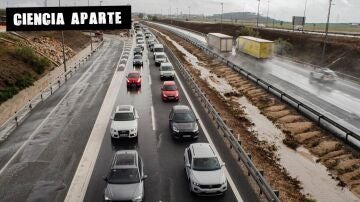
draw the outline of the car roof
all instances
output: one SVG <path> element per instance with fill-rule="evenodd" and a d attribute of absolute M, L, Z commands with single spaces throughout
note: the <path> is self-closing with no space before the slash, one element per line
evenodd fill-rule
<path fill-rule="evenodd" d="M 159 47 L 163 48 L 163 45 L 158 43 L 159 44 L 155 44 L 154 47 L 155 48 L 161 48 Z"/>
<path fill-rule="evenodd" d="M 115 111 L 118 112 L 132 112 L 134 107 L 131 105 L 119 105 L 117 106 Z"/>
<path fill-rule="evenodd" d="M 177 84 L 173 81 L 166 81 L 162 84 L 165 85 L 175 85 Z"/>
<path fill-rule="evenodd" d="M 216 157 L 215 153 L 210 145 L 211 144 L 205 143 L 194 143 L 189 146 L 192 152 L 193 158 L 201 158 Z"/>
<path fill-rule="evenodd" d="M 171 66 L 173 65 L 169 62 L 163 62 L 165 63 L 161 63 L 160 67 L 163 66 Z"/>
<path fill-rule="evenodd" d="M 156 52 L 155 55 L 167 55 L 163 52 Z"/>
<path fill-rule="evenodd" d="M 135 150 L 120 150 L 122 151 L 117 151 L 114 156 L 114 158 L 112 164 L 112 169 L 123 168 L 136 168 L 138 165 L 138 152 Z"/>
<path fill-rule="evenodd" d="M 188 106 L 184 105 L 175 105 L 174 107 L 173 105 L 173 110 L 176 111 L 181 111 L 185 110 L 186 111 L 190 111 L 190 108 Z"/>

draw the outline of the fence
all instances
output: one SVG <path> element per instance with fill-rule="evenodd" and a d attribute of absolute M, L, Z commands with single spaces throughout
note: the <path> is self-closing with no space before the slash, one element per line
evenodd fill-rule
<path fill-rule="evenodd" d="M 182 65 L 181 63 L 169 47 L 163 42 L 165 49 L 172 61 L 175 61 L 178 68 L 180 72 L 193 91 L 198 97 L 201 102 L 209 115 L 211 116 L 217 127 L 222 133 L 227 140 L 228 140 L 230 144 L 230 148 L 235 150 L 238 156 L 238 160 L 242 162 L 248 172 L 248 176 L 251 176 L 259 187 L 260 191 L 260 194 L 264 194 L 267 199 L 274 202 L 279 202 L 279 191 L 273 190 L 263 176 L 263 172 L 258 170 L 252 161 L 251 158 L 241 146 L 241 142 L 236 139 L 233 133 L 232 129 L 229 128 L 221 117 L 219 112 L 217 112 L 200 88 L 198 86 L 195 81 L 192 77 Z"/>
<path fill-rule="evenodd" d="M 276 96 L 280 98 L 281 101 L 286 103 L 294 107 L 301 113 L 310 119 L 316 122 L 320 126 L 329 131 L 347 143 L 352 145 L 358 149 L 360 148 L 360 134 L 356 133 L 344 126 L 338 123 L 331 118 L 327 116 L 315 109 L 307 105 L 290 95 L 254 75 L 243 68 L 229 61 L 228 60 L 212 50 L 206 47 L 207 46 L 198 40 L 177 32 L 171 29 L 164 27 L 169 31 L 179 36 L 194 45 L 201 49 L 209 55 L 219 59 L 229 67 L 242 74 L 247 78 L 251 80 L 271 93 Z"/>
<path fill-rule="evenodd" d="M 5 140 L 9 136 L 13 130 L 23 122 L 31 110 L 40 103 L 49 97 L 67 81 L 73 74 L 75 72 L 89 59 L 93 52 L 96 52 L 103 45 L 104 41 L 101 41 L 98 46 L 93 49 L 94 50 L 78 61 L 78 63 L 71 67 L 68 67 L 68 71 L 63 73 L 57 78 L 57 82 L 49 84 L 49 86 L 42 90 L 25 105 L 22 107 L 4 122 L 0 127 L 0 142 Z"/>

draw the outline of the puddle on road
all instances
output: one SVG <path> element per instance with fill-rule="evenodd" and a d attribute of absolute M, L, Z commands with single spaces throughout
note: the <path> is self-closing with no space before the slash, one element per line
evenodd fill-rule
<path fill-rule="evenodd" d="M 297 178 L 302 183 L 303 193 L 308 193 L 318 201 L 324 201 L 328 202 L 333 201 L 358 201 L 358 199 L 348 188 L 344 188 L 337 186 L 337 181 L 332 179 L 325 166 L 319 163 L 316 163 L 317 158 L 310 153 L 305 147 L 299 147 L 296 151 L 287 147 L 282 142 L 285 136 L 280 129 L 279 129 L 268 119 L 263 115 L 261 113 L 258 108 L 252 105 L 246 97 L 242 97 L 237 100 L 240 105 L 244 106 L 243 110 L 246 114 L 246 118 L 255 124 L 248 129 L 251 131 L 255 131 L 258 135 L 258 139 L 266 141 L 276 146 L 277 150 L 276 153 L 280 159 L 280 163 L 289 173 L 293 177 Z"/>
<path fill-rule="evenodd" d="M 332 179 L 324 165 L 316 163 L 316 159 L 305 147 L 299 147 L 296 151 L 289 148 L 281 142 L 285 136 L 283 132 L 272 123 L 268 118 L 261 114 L 258 108 L 250 103 L 246 97 L 240 97 L 237 101 L 243 108 L 247 118 L 255 124 L 248 129 L 258 134 L 258 139 L 269 143 L 275 145 L 277 149 L 276 153 L 280 159 L 280 163 L 289 173 L 293 177 L 297 178 L 302 184 L 304 193 L 308 193 L 318 201 L 324 201 L 329 202 L 334 201 L 358 201 L 358 198 L 346 188 L 344 188 L 337 186 L 337 181 Z M 166 35 L 159 32 L 160 34 L 164 36 L 180 51 L 185 55 L 185 58 L 192 66 L 200 71 L 202 79 L 206 80 L 209 85 L 213 87 L 224 96 L 224 93 L 235 91 L 234 90 L 231 85 L 223 78 L 219 78 L 204 67 L 202 65 L 198 58 L 190 53 L 183 47 Z"/>

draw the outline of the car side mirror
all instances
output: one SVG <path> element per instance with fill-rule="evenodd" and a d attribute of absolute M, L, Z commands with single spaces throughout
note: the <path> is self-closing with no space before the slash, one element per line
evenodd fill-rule
<path fill-rule="evenodd" d="M 186 166 L 188 168 L 190 168 L 191 167 L 189 163 L 187 163 Z"/>
<path fill-rule="evenodd" d="M 143 175 L 141 179 L 144 180 L 148 178 L 148 176 L 147 175 Z"/>
<path fill-rule="evenodd" d="M 113 120 L 114 118 L 113 114 L 110 118 L 110 120 Z"/>
<path fill-rule="evenodd" d="M 139 119 L 139 115 L 135 115 L 135 118 L 138 119 Z"/>
<path fill-rule="evenodd" d="M 161 89 L 162 90 L 164 90 L 163 86 Z"/>
<path fill-rule="evenodd" d="M 103 180 L 106 182 L 108 182 L 108 177 L 107 176 L 103 176 Z"/>
<path fill-rule="evenodd" d="M 223 162 L 219 164 L 221 165 L 219 166 L 224 167 L 225 165 L 225 163 Z"/>

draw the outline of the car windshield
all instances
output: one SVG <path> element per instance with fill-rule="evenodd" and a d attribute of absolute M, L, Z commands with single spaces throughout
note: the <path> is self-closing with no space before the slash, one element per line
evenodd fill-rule
<path fill-rule="evenodd" d="M 178 88 L 174 85 L 164 85 L 163 89 L 166 91 L 176 91 L 177 89 Z"/>
<path fill-rule="evenodd" d="M 115 121 L 130 121 L 135 119 L 134 114 L 131 112 L 127 112 L 123 113 L 115 113 L 114 120 Z"/>
<path fill-rule="evenodd" d="M 162 58 L 166 58 L 166 56 L 164 55 L 156 55 L 156 58 L 159 58 L 157 59 Z"/>
<path fill-rule="evenodd" d="M 194 158 L 193 161 L 193 170 L 202 171 L 209 171 L 216 170 L 220 169 L 220 165 L 218 159 L 216 157 L 212 157 L 210 158 Z"/>
<path fill-rule="evenodd" d="M 134 50 L 134 52 L 142 52 L 142 49 L 140 47 L 136 47 Z"/>
<path fill-rule="evenodd" d="M 123 169 L 112 169 L 110 173 L 108 178 L 108 182 L 111 184 L 127 184 L 136 183 L 140 182 L 140 179 L 138 170 L 135 168 L 127 168 Z"/>
<path fill-rule="evenodd" d="M 173 70 L 173 67 L 171 66 L 162 66 L 161 69 L 163 71 L 169 71 Z"/>
<path fill-rule="evenodd" d="M 192 112 L 188 111 L 184 111 L 186 112 L 176 112 L 174 115 L 173 121 L 179 123 L 184 123 L 195 122 L 195 117 Z"/>
<path fill-rule="evenodd" d="M 162 48 L 154 48 L 155 52 L 164 52 L 164 49 Z"/>
<path fill-rule="evenodd" d="M 139 74 L 137 73 L 129 73 L 128 76 L 128 78 L 139 78 Z"/>
<path fill-rule="evenodd" d="M 136 55 L 135 54 L 134 59 L 142 59 L 142 56 L 138 55 Z"/>

